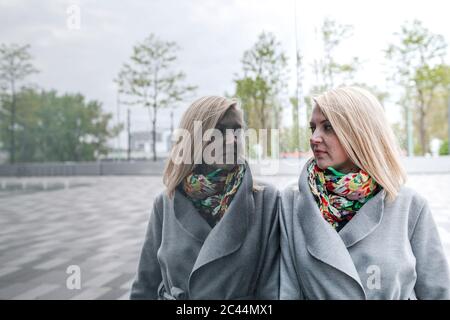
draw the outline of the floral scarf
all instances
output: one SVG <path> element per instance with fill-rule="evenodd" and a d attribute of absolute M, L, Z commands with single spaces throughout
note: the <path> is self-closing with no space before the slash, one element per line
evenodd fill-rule
<path fill-rule="evenodd" d="M 358 170 L 360 172 L 344 174 L 337 171 L 330 167 L 324 170 L 320 169 L 313 158 L 307 165 L 309 186 L 324 218 L 334 228 L 338 231 L 344 227 L 347 222 L 351 220 L 361 207 L 369 200 L 378 193 L 381 188 L 371 176 L 363 170 Z"/>
<path fill-rule="evenodd" d="M 230 204 L 242 181 L 245 171 L 245 165 L 241 164 L 236 166 L 233 170 L 229 171 L 222 169 L 218 169 L 205 175 L 193 172 L 186 177 L 182 184 L 182 190 L 211 226 L 214 226 L 222 217 Z"/>

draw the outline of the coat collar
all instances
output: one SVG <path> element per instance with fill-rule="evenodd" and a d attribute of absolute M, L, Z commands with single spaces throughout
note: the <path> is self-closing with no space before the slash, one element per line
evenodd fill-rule
<path fill-rule="evenodd" d="M 200 215 L 195 207 L 192 202 L 188 199 L 176 188 L 173 203 L 173 209 L 176 219 L 184 230 L 188 233 L 199 242 L 203 243 L 212 229 L 205 219 Z"/>
<path fill-rule="evenodd" d="M 347 248 L 351 247 L 372 233 L 379 225 L 383 217 L 384 211 L 385 190 L 383 189 L 377 193 L 374 197 L 364 204 L 358 212 L 347 224 L 344 228 L 340 230 L 339 234 Z"/>
<path fill-rule="evenodd" d="M 247 234 L 249 216 L 254 213 L 253 182 L 252 175 L 248 164 L 242 182 L 229 207 L 220 221 L 212 228 L 198 212 L 189 199 L 176 190 L 174 201 L 174 210 L 176 218 L 185 231 L 191 234 L 194 238 L 203 243 L 191 273 L 191 277 L 199 269 L 203 266 L 213 261 L 230 254 L 238 250 L 244 241 Z"/>
<path fill-rule="evenodd" d="M 325 263 L 334 267 L 354 279 L 362 290 L 365 297 L 364 288 L 353 261 L 349 253 L 348 248 L 360 241 L 373 232 L 380 223 L 383 215 L 384 203 L 384 190 L 380 191 L 377 195 L 368 201 L 345 227 L 338 234 L 323 217 L 310 190 L 308 179 L 307 165 L 305 165 L 301 173 L 299 181 L 299 199 L 298 203 L 302 208 L 294 211 L 300 213 L 299 217 L 301 224 L 307 243 L 307 250 L 311 255 Z"/>

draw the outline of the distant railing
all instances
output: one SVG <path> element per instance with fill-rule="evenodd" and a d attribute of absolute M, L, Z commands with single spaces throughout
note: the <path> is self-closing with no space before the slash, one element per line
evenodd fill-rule
<path fill-rule="evenodd" d="M 9 165 L 5 164 L 0 165 L 0 176 L 14 176 L 18 177 L 35 176 L 97 176 L 120 175 L 162 175 L 164 169 L 165 161 L 161 159 L 155 162 L 150 160 L 114 161 L 83 162 L 51 163 L 26 163 Z M 450 156 L 442 156 L 438 157 L 407 157 L 401 158 L 407 172 L 411 174 L 444 173 L 450 173 Z M 250 163 L 254 175 L 298 175 L 300 171 L 307 159 L 305 158 L 300 159 L 290 158 L 291 159 L 269 160 L 263 160 L 262 164 L 254 163 Z"/>
<path fill-rule="evenodd" d="M 72 162 L 60 163 L 56 162 L 48 163 L 34 163 L 8 164 L 0 165 L 0 176 L 90 176 L 113 175 L 161 175 L 164 167 L 164 161 L 159 160 L 155 162 L 151 161 L 129 161 L 106 162 L 102 161 L 94 162 Z"/>

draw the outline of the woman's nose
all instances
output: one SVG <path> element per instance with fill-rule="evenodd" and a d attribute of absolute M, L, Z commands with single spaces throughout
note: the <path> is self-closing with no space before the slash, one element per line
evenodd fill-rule
<path fill-rule="evenodd" d="M 315 145 L 318 144 L 319 144 L 324 141 L 323 140 L 321 136 L 318 131 L 317 129 L 316 131 L 312 133 L 310 140 L 310 143 Z"/>

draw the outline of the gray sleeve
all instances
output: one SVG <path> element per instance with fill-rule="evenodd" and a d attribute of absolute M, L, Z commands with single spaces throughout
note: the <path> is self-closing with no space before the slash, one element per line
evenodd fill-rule
<path fill-rule="evenodd" d="M 271 216 L 269 233 L 267 245 L 264 258 L 256 289 L 256 296 L 258 299 L 269 300 L 278 300 L 279 287 L 280 279 L 279 281 L 280 255 L 280 234 L 279 230 L 278 207 L 279 197 L 277 197 Z"/>
<path fill-rule="evenodd" d="M 291 253 L 291 248 L 289 244 L 289 235 L 287 229 L 286 216 L 292 214 L 287 212 L 285 206 L 284 208 L 283 201 L 288 197 L 283 197 L 281 202 L 279 206 L 280 228 L 280 242 L 281 250 L 280 273 L 280 300 L 299 300 L 303 299 L 293 260 L 293 257 Z"/>
<path fill-rule="evenodd" d="M 160 267 L 157 257 L 157 252 L 161 244 L 162 224 L 162 220 L 159 214 L 158 209 L 156 204 L 157 200 L 155 200 L 152 211 L 150 216 L 143 247 L 141 253 L 137 273 L 131 288 L 130 299 L 157 299 L 158 297 L 157 291 L 162 279 Z"/>
<path fill-rule="evenodd" d="M 438 231 L 427 202 L 426 201 L 417 220 L 411 239 L 411 244 L 413 252 L 416 258 L 416 264 L 417 280 L 414 290 L 418 299 L 450 299 L 450 282 L 449 267 L 439 236 Z"/>

